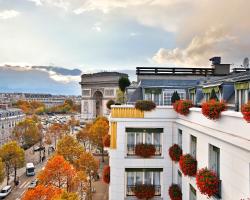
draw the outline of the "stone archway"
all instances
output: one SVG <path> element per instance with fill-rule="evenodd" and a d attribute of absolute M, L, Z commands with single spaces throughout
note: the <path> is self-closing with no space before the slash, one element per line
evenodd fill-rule
<path fill-rule="evenodd" d="M 103 114 L 102 111 L 102 105 L 103 95 L 101 91 L 96 91 L 93 96 L 95 103 L 95 111 L 96 117 L 101 116 Z"/>

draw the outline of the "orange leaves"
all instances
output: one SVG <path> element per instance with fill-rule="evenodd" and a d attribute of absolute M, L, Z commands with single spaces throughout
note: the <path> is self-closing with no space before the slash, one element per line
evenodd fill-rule
<path fill-rule="evenodd" d="M 65 188 L 68 190 L 69 190 L 72 183 L 73 179 L 76 174 L 76 172 L 72 165 L 63 158 L 63 156 L 57 155 L 55 156 L 49 160 L 45 167 L 46 168 L 42 171 L 41 172 L 38 177 L 40 182 L 45 185 L 52 185 L 59 188 Z"/>
<path fill-rule="evenodd" d="M 33 189 L 31 189 L 27 191 L 22 199 L 23 200 L 52 200 L 57 197 L 61 195 L 63 191 L 63 190 L 60 189 L 56 187 L 50 185 L 46 186 L 42 185 L 38 185 Z"/>

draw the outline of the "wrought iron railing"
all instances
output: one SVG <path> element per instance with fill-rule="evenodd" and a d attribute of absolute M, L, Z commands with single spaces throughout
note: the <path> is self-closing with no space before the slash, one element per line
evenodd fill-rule
<path fill-rule="evenodd" d="M 134 193 L 136 185 L 127 185 L 126 195 L 129 196 L 135 196 L 135 193 Z M 155 191 L 155 196 L 161 196 L 161 185 L 154 185 Z"/>
<path fill-rule="evenodd" d="M 128 144 L 127 147 L 127 155 L 130 156 L 134 156 L 136 155 L 135 152 L 136 145 L 132 145 Z M 154 155 L 157 156 L 161 156 L 162 152 L 162 145 L 154 145 L 154 146 L 156 150 Z"/>

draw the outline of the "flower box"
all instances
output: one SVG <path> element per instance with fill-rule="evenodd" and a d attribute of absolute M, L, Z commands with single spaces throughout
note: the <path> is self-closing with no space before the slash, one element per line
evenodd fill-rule
<path fill-rule="evenodd" d="M 172 184 L 169 188 L 168 192 L 171 200 L 182 200 L 182 196 L 181 187 L 180 189 L 179 185 L 175 184 Z"/>
<path fill-rule="evenodd" d="M 208 196 L 209 197 L 213 196 L 217 194 L 219 190 L 219 179 L 215 172 L 212 171 L 207 169 L 208 168 L 203 168 L 199 170 L 198 171 L 196 177 L 196 183 L 198 188 L 201 193 Z"/>
<path fill-rule="evenodd" d="M 209 102 L 204 102 L 202 105 L 202 114 L 208 118 L 209 119 L 215 120 L 219 118 L 221 113 L 221 112 L 226 110 L 226 104 L 222 101 L 220 102 L 213 99 L 211 100 L 207 101 Z"/>
<path fill-rule="evenodd" d="M 192 106 L 193 107 L 192 101 L 188 100 L 179 100 L 175 102 L 173 106 L 175 111 L 180 114 L 183 115 L 187 115 L 189 114 L 189 110 Z"/>
<path fill-rule="evenodd" d="M 110 166 L 105 166 L 103 169 L 103 175 L 102 173 L 103 181 L 108 184 L 110 183 Z"/>
<path fill-rule="evenodd" d="M 241 111 L 245 120 L 249 123 L 250 123 L 250 100 L 248 103 L 243 105 L 241 109 Z"/>
<path fill-rule="evenodd" d="M 169 155 L 172 160 L 172 161 L 177 162 L 179 161 L 182 154 L 182 150 L 179 145 L 175 144 L 169 148 Z"/>
<path fill-rule="evenodd" d="M 179 164 L 181 170 L 185 176 L 195 176 L 197 171 L 197 162 L 195 158 L 194 158 L 189 154 L 185 154 L 180 157 Z"/>
<path fill-rule="evenodd" d="M 141 184 L 139 186 L 139 184 L 135 186 L 134 191 L 135 196 L 139 199 L 149 199 L 153 197 L 154 197 L 155 193 L 155 187 L 153 185 Z"/>
<path fill-rule="evenodd" d="M 155 155 L 156 149 L 154 145 L 150 144 L 137 144 L 135 148 L 135 154 L 138 156 L 145 157 L 143 158 L 148 158 Z"/>
<path fill-rule="evenodd" d="M 110 135 L 108 134 L 104 136 L 103 139 L 103 145 L 104 147 L 108 147 L 109 149 L 110 145 Z"/>
<path fill-rule="evenodd" d="M 146 100 L 138 100 L 135 104 L 135 108 L 142 111 L 151 111 L 155 109 L 156 108 L 156 104 L 152 101 Z"/>

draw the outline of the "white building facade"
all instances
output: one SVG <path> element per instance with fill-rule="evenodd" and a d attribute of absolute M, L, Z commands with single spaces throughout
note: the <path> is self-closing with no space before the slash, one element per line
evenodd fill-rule
<path fill-rule="evenodd" d="M 14 128 L 20 121 L 24 120 L 25 116 L 25 114 L 19 109 L 13 108 L 9 108 L 1 109 L 0 107 L 0 146 L 11 140 L 11 135 Z"/>
<path fill-rule="evenodd" d="M 181 171 L 177 163 L 172 162 L 168 154 L 168 149 L 174 144 L 179 144 L 182 148 L 184 154 L 189 153 L 196 158 L 198 165 L 198 169 L 206 167 L 216 172 L 220 180 L 220 191 L 217 196 L 211 197 L 211 199 L 217 199 L 232 200 L 245 199 L 250 198 L 250 124 L 245 121 L 240 112 L 230 111 L 223 112 L 221 118 L 215 121 L 207 119 L 201 112 L 201 108 L 191 108 L 188 116 L 179 115 L 173 110 L 172 106 L 158 106 L 155 110 L 148 112 L 140 112 L 134 109 L 134 106 L 113 106 L 110 117 L 111 131 L 111 147 L 109 151 L 111 172 L 110 172 L 109 200 L 137 199 L 132 191 L 136 184 L 144 184 L 148 183 L 154 185 L 155 189 L 155 195 L 154 199 L 169 200 L 168 189 L 172 183 L 179 184 L 182 190 L 182 200 L 207 200 L 206 196 L 201 194 L 196 185 L 195 177 L 184 176 Z M 148 158 L 139 157 L 134 154 L 134 146 L 139 143 L 149 143 L 155 145 L 156 151 L 155 156 Z"/>

